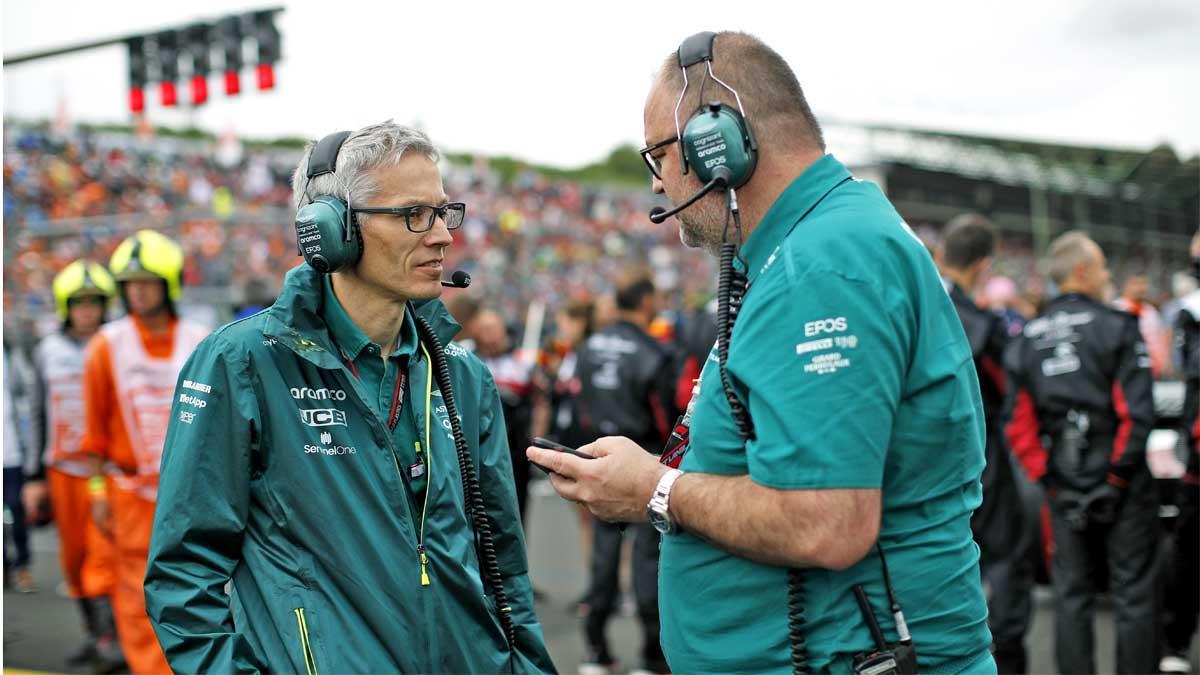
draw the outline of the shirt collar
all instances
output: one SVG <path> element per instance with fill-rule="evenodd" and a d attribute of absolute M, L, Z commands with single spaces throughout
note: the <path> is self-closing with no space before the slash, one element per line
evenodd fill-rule
<path fill-rule="evenodd" d="M 741 248 L 741 256 L 745 259 L 748 279 L 752 282 L 774 254 L 779 245 L 798 221 L 806 215 L 832 189 L 851 176 L 847 168 L 829 153 L 810 166 L 787 187 L 775 201 Z"/>
<path fill-rule="evenodd" d="M 323 300 L 321 312 L 333 341 L 351 360 L 356 360 L 364 349 L 374 344 L 349 318 L 333 290 L 331 280 L 327 275 L 323 280 Z M 392 357 L 411 356 L 417 349 L 417 339 L 415 325 L 409 311 L 406 310 L 396 350 L 392 353 Z"/>

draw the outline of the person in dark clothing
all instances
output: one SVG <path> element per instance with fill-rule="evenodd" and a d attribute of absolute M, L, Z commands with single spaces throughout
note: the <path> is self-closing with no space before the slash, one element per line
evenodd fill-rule
<path fill-rule="evenodd" d="M 1159 540 L 1156 497 L 1145 458 L 1146 441 L 1154 420 L 1149 358 L 1135 317 L 1100 302 L 1109 275 L 1103 251 L 1082 232 L 1068 232 L 1054 241 L 1049 249 L 1049 272 L 1063 294 L 1049 302 L 1014 342 L 1006 359 L 1016 394 L 1012 419 L 1007 429 L 1009 441 L 1031 478 L 1042 483 L 1048 495 L 1055 548 L 1051 573 L 1055 596 L 1055 656 L 1060 673 L 1096 673 L 1092 624 L 1097 560 L 1092 543 L 1104 544 L 1116 624 L 1116 670 L 1120 673 L 1152 673 L 1157 666 L 1156 555 Z"/>
<path fill-rule="evenodd" d="M 992 224 L 977 214 L 963 214 L 948 224 L 941 248 L 942 274 L 966 334 L 977 371 L 986 422 L 986 467 L 982 475 L 983 501 L 972 517 L 971 528 L 981 551 L 981 573 L 989 585 L 989 626 L 993 635 L 994 655 L 999 673 L 1026 673 L 1027 661 L 1024 638 L 1032 619 L 1033 557 L 1036 553 L 1038 493 L 1015 472 L 1004 432 L 1008 383 L 1003 368 L 1003 354 L 1009 339 L 1004 317 L 978 306 L 972 297 L 985 277 L 992 260 L 996 237 Z"/>
<path fill-rule="evenodd" d="M 716 300 L 705 306 L 699 307 L 687 315 L 678 333 L 679 361 L 675 403 L 677 408 L 681 410 L 685 409 L 691 397 L 695 383 L 699 379 L 702 369 L 717 338 Z"/>
<path fill-rule="evenodd" d="M 1175 323 L 1174 337 L 1185 379 L 1184 408 L 1179 432 L 1187 448 L 1187 467 L 1179 488 L 1177 499 L 1179 514 L 1175 522 L 1173 558 L 1169 561 L 1172 591 L 1165 594 L 1164 653 L 1158 669 L 1165 673 L 1190 673 L 1188 653 L 1200 614 L 1200 524 L 1197 519 L 1200 508 L 1200 290 L 1194 290 L 1182 298 L 1181 309 Z M 1195 274 L 1200 280 L 1200 232 L 1193 239 L 1191 250 Z"/>
<path fill-rule="evenodd" d="M 658 310 L 654 285 L 648 276 L 636 276 L 619 284 L 616 295 L 619 320 L 588 338 L 580 352 L 577 371 L 581 386 L 579 405 L 584 436 L 626 435 L 651 454 L 659 454 L 669 432 L 669 420 L 673 420 L 674 360 L 669 350 L 646 333 Z M 624 526 L 594 518 L 589 611 L 585 621 L 586 656 L 580 675 L 603 675 L 617 668 L 606 641 L 606 626 L 618 599 L 618 575 Z M 633 585 L 643 632 L 643 666 L 647 671 L 669 672 L 659 641 L 658 572 L 659 533 L 648 523 L 633 524 Z"/>
<path fill-rule="evenodd" d="M 525 517 L 530 476 L 530 463 L 522 451 L 531 441 L 531 424 L 535 397 L 540 395 L 535 385 L 534 363 L 523 359 L 512 349 L 507 329 L 503 319 L 496 311 L 482 307 L 472 319 L 470 325 L 476 352 L 493 376 L 501 399 L 520 513 L 523 521 Z"/>

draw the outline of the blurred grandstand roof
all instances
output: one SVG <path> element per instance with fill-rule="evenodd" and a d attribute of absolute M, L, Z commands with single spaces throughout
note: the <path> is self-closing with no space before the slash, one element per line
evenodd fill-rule
<path fill-rule="evenodd" d="M 1160 145 L 1148 150 L 1122 149 L 1004 138 L 884 125 L 854 125 L 835 122 L 824 126 L 829 146 L 851 165 L 859 166 L 898 162 L 929 170 L 950 172 L 1005 184 L 1074 193 L 1081 192 L 1097 197 L 1136 199 L 1149 190 L 1181 200 L 1194 199 L 1200 190 L 1200 155 L 1181 161 L 1169 145 Z"/>

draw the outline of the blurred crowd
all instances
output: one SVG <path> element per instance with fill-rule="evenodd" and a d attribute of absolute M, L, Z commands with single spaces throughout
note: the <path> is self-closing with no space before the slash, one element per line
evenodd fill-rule
<path fill-rule="evenodd" d="M 147 226 L 180 240 L 187 255 L 184 282 L 192 290 L 184 300 L 224 305 L 217 318 L 227 318 L 243 307 L 268 304 L 287 270 L 297 263 L 290 181 L 299 149 L 232 151 L 222 142 L 147 139 L 128 134 L 9 126 L 4 137 L 5 306 L 10 330 L 44 332 L 48 324 L 33 328 L 33 323 L 50 313 L 49 281 L 58 270 L 81 256 L 104 262 L 124 236 Z M 653 226 L 644 215 L 655 202 L 647 190 L 586 186 L 567 181 L 552 181 L 530 170 L 506 182 L 483 161 L 466 166 L 442 162 L 447 193 L 468 204 L 467 217 L 457 242 L 448 253 L 448 268 L 467 270 L 477 282 L 472 292 L 496 304 L 509 317 L 519 316 L 536 301 L 552 306 L 595 292 L 610 292 L 617 274 L 633 264 L 655 269 L 655 283 L 670 295 L 672 309 L 693 306 L 710 294 L 712 264 L 702 253 L 682 248 L 673 229 Z"/>
<path fill-rule="evenodd" d="M 580 369 L 602 360 L 605 342 L 588 340 L 625 322 L 662 347 L 662 365 L 654 405 L 661 409 L 646 434 L 667 439 L 715 339 L 714 264 L 705 253 L 680 246 L 675 228 L 653 225 L 645 215 L 657 200 L 647 189 L 583 185 L 526 171 L 506 180 L 481 160 L 466 166 L 442 162 L 447 194 L 468 204 L 466 220 L 447 256 L 446 270 L 465 269 L 475 280 L 470 290 L 448 293 L 446 303 L 465 328 L 459 339 L 476 351 L 491 369 L 502 392 L 522 507 L 530 470 L 522 449 L 536 436 L 548 436 L 572 447 L 619 430 L 597 427 L 587 403 Z M 50 280 L 70 262 L 83 257 L 104 264 L 122 240 L 137 229 L 158 229 L 181 244 L 185 255 L 183 304 L 213 306 L 212 324 L 270 305 L 289 268 L 301 262 L 296 253 L 290 180 L 300 149 L 243 149 L 234 142 L 144 138 L 128 134 L 9 125 L 4 135 L 4 276 L 5 342 L 18 362 L 37 339 L 57 329 Z M 1134 271 L 1114 280 L 1106 301 L 1138 317 L 1156 379 L 1182 379 L 1185 367 L 1172 347 L 1172 329 L 1183 298 L 1197 289 L 1191 270 L 1158 270 L 1151 275 Z M 1011 338 L 1058 293 L 1026 247 L 1000 240 L 990 276 L 979 285 L 974 302 L 1002 317 Z M 594 579 L 591 590 L 577 602 L 581 615 L 609 616 L 616 592 Z M 603 540 L 619 550 L 621 533 L 590 533 L 601 525 L 581 511 L 581 547 L 589 552 Z M 589 656 L 602 662 L 607 655 L 602 621 L 588 628 Z M 936 258 L 942 223 L 925 223 L 915 228 Z M 626 403 L 645 408 L 647 400 L 631 396 Z M 13 413 L 19 421 L 25 404 L 17 400 Z"/>

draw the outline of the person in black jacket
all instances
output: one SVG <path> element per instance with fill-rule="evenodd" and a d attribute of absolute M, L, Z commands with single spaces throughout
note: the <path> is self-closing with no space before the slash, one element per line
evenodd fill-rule
<path fill-rule="evenodd" d="M 1174 338 L 1179 354 L 1185 385 L 1184 407 L 1179 430 L 1187 451 L 1186 470 L 1178 489 L 1176 497 L 1179 514 L 1175 521 L 1173 555 L 1169 562 L 1170 592 L 1165 594 L 1164 653 L 1158 669 L 1164 673 L 1190 673 L 1188 654 L 1200 615 L 1200 582 L 1197 577 L 1200 566 L 1200 525 L 1198 517 L 1200 510 L 1200 288 L 1182 297 L 1182 307 L 1176 320 Z M 1193 237 L 1191 248 L 1193 272 L 1200 281 L 1200 232 Z"/>
<path fill-rule="evenodd" d="M 1003 369 L 1003 354 L 1009 339 L 1004 318 L 978 306 L 972 297 L 985 277 L 992 260 L 996 237 L 992 224 L 977 214 L 963 214 L 949 222 L 942 242 L 941 261 L 945 283 L 965 331 L 977 372 L 986 422 L 986 467 L 982 475 L 983 501 L 972 517 L 972 531 L 981 551 L 981 572 L 989 587 L 989 626 L 993 635 L 994 655 L 999 673 L 1026 673 L 1027 661 L 1024 639 L 1032 618 L 1033 560 L 1037 538 L 1037 511 L 1040 500 L 1036 490 L 1015 472 L 1004 432 L 1008 381 Z"/>
<path fill-rule="evenodd" d="M 1146 440 L 1154 421 L 1149 357 L 1135 318 L 1099 301 L 1109 278 L 1104 254 L 1097 244 L 1081 232 L 1070 232 L 1053 241 L 1049 251 L 1050 274 L 1063 294 L 1049 302 L 1016 340 L 1006 358 L 1016 393 L 1012 419 L 1007 429 L 1009 441 L 1031 478 L 1043 484 L 1049 501 L 1055 549 L 1051 573 L 1055 596 L 1056 658 L 1060 673 L 1095 673 L 1092 626 L 1096 559 L 1092 542 L 1098 540 L 1105 548 L 1117 634 L 1116 667 L 1118 673 L 1153 673 L 1157 665 L 1156 552 L 1159 540 L 1156 498 L 1145 457 Z"/>
<path fill-rule="evenodd" d="M 580 353 L 577 369 L 581 387 L 579 405 L 585 437 L 626 435 L 652 454 L 660 453 L 668 434 L 673 415 L 674 362 L 671 352 L 648 335 L 647 329 L 658 311 L 655 289 L 649 277 L 638 275 L 620 283 L 615 294 L 619 320 L 589 337 Z M 589 612 L 585 620 L 586 657 L 579 673 L 586 675 L 604 675 L 617 667 L 606 642 L 606 625 L 618 598 L 618 573 L 624 526 L 594 518 Z M 633 557 L 633 580 L 639 618 L 643 629 L 643 666 L 647 671 L 669 672 L 659 641 L 659 620 L 657 590 L 659 534 L 648 522 L 631 525 L 634 534 Z"/>

